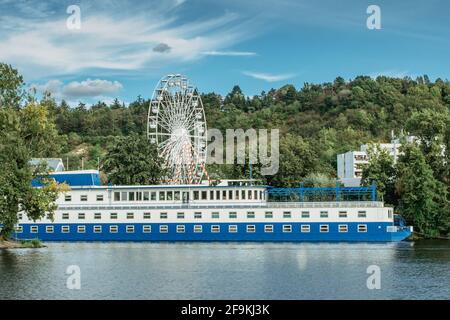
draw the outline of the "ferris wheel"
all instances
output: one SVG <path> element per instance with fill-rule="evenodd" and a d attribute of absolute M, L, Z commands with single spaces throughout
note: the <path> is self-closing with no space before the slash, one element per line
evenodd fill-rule
<path fill-rule="evenodd" d="M 168 175 L 165 181 L 172 184 L 197 184 L 201 182 L 204 173 L 207 177 L 205 166 L 206 160 L 207 134 L 207 128 L 204 110 L 200 95 L 185 76 L 177 74 L 164 76 L 158 83 L 153 93 L 148 113 L 147 133 L 150 143 L 156 144 L 158 153 L 164 160 Z"/>

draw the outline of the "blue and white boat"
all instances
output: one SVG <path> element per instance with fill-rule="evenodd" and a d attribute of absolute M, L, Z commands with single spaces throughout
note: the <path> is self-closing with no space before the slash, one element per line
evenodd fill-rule
<path fill-rule="evenodd" d="M 343 195 L 365 188 L 328 188 L 336 191 L 336 197 L 331 201 L 308 201 L 306 195 L 313 190 L 309 188 L 287 189 L 273 189 L 266 186 L 255 185 L 253 181 L 239 180 L 225 180 L 214 186 L 206 184 L 186 185 L 147 185 L 119 186 L 101 185 L 98 171 L 94 170 L 54 172 L 51 176 L 59 182 L 65 182 L 70 185 L 70 191 L 60 195 L 56 202 L 58 206 L 53 221 L 46 219 L 31 222 L 23 212 L 18 214 L 18 223 L 13 237 L 20 239 L 29 239 L 38 238 L 45 241 L 296 241 L 399 241 L 408 237 L 412 232 L 412 227 L 406 226 L 402 218 L 394 215 L 393 208 L 385 206 L 383 202 L 372 199 L 348 201 Z M 273 201 L 273 195 L 282 192 L 293 192 L 299 196 L 294 200 Z"/>

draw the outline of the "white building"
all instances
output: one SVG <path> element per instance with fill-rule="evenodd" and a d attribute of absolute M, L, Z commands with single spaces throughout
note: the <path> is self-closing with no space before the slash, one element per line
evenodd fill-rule
<path fill-rule="evenodd" d="M 360 186 L 362 175 L 363 165 L 369 163 L 368 151 L 370 147 L 370 144 L 362 144 L 359 151 L 351 151 L 337 155 L 337 171 L 338 179 L 347 187 Z M 393 158 L 395 163 L 397 160 L 400 152 L 399 151 L 401 144 L 398 139 L 394 139 L 389 143 L 385 143 L 377 144 L 382 150 L 386 150 Z M 416 137 L 410 136 L 406 137 L 408 142 L 413 141 Z"/>

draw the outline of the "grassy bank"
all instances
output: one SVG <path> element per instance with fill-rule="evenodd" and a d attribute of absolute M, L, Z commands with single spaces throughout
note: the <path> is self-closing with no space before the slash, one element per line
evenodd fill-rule
<path fill-rule="evenodd" d="M 45 247 L 39 239 L 33 239 L 31 240 L 22 240 L 18 241 L 12 240 L 0 240 L 0 249 L 8 249 L 29 248 L 41 248 Z"/>

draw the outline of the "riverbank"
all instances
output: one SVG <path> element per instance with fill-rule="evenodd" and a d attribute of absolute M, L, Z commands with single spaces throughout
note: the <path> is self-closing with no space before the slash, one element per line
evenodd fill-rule
<path fill-rule="evenodd" d="M 0 240 L 0 249 L 10 249 L 31 248 L 41 248 L 45 247 L 40 240 L 36 239 L 31 239 L 33 240 L 22 240 L 18 241 L 12 240 Z"/>

